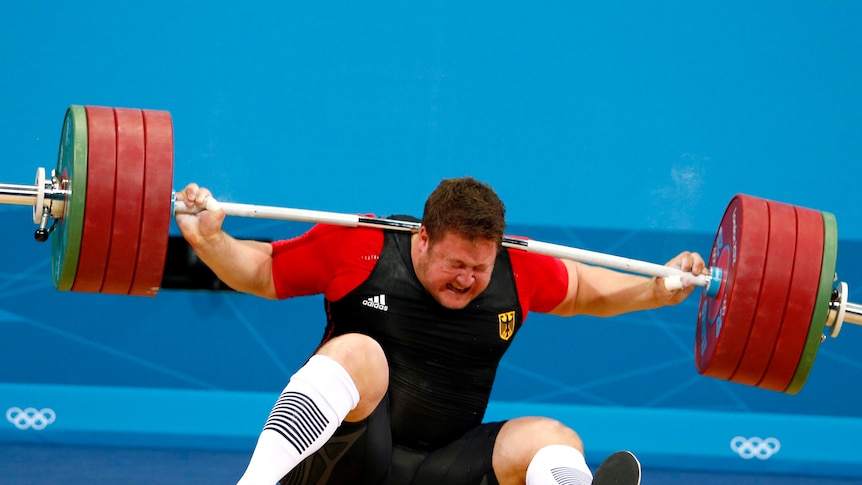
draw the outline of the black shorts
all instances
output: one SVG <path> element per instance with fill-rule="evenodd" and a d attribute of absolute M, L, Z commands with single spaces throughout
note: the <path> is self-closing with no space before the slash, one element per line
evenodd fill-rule
<path fill-rule="evenodd" d="M 283 485 L 354 485 L 358 484 L 379 485 L 499 485 L 492 468 L 492 456 L 495 440 L 504 422 L 486 423 L 478 426 L 442 448 L 428 452 L 412 450 L 392 443 L 389 415 L 388 396 L 366 420 L 356 423 L 343 423 L 332 438 L 319 450 L 305 460 L 279 482 Z"/>

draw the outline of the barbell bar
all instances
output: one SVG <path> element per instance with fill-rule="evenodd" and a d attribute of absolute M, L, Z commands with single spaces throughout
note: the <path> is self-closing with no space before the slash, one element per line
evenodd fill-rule
<path fill-rule="evenodd" d="M 671 287 L 679 287 L 684 283 L 689 283 L 705 288 L 713 296 L 717 294 L 721 283 L 721 269 L 716 267 L 710 275 L 696 275 L 663 265 L 592 251 L 523 238 L 503 236 L 502 246 L 616 269 L 637 274 L 669 278 Z M 251 218 L 259 218 L 300 222 L 319 223 L 349 227 L 369 227 L 383 229 L 406 231 L 416 231 L 421 227 L 421 223 L 341 213 L 292 208 L 221 202 L 212 197 L 207 200 L 207 209 L 223 209 L 227 215 Z M 181 203 L 175 203 L 174 214 L 187 214 L 197 212 L 188 208 Z"/>
<path fill-rule="evenodd" d="M 708 259 L 709 275 L 694 275 L 667 266 L 525 238 L 504 236 L 503 246 L 649 276 L 663 277 L 670 288 L 692 283 L 702 288 L 695 341 L 695 361 L 698 372 L 711 377 L 790 394 L 798 393 L 807 378 L 827 326 L 831 337 L 837 337 L 845 322 L 862 325 L 862 306 L 848 302 L 848 284 L 836 281 L 837 223 L 832 214 L 738 193 L 730 202 L 722 219 Z M 52 276 L 57 290 L 155 296 L 162 281 L 171 217 L 192 211 L 176 201 L 172 187 L 173 165 L 173 128 L 170 114 L 164 111 L 73 105 L 66 109 L 56 169 L 48 177 L 44 168 L 37 168 L 35 185 L 0 184 L 0 204 L 32 206 L 37 240 L 44 241 L 52 235 Z M 225 209 L 226 215 L 406 231 L 418 231 L 420 223 L 351 214 L 224 202 L 209 198 L 206 207 Z"/>
<path fill-rule="evenodd" d="M 535 253 L 564 258 L 642 275 L 669 278 L 673 287 L 689 283 L 703 288 L 712 296 L 717 295 L 721 282 L 721 268 L 711 268 L 711 275 L 696 275 L 671 267 L 619 256 L 529 239 L 503 236 L 502 246 Z M 211 197 L 208 201 L 207 209 L 223 209 L 228 216 L 326 224 L 350 227 L 367 227 L 392 230 L 417 231 L 422 224 L 415 222 L 315 210 L 249 204 L 220 202 Z M 0 184 L 0 204 L 34 205 L 34 212 L 41 199 L 45 207 L 43 213 L 63 212 L 51 202 L 56 200 L 61 208 L 69 193 L 54 186 L 44 185 L 29 186 Z M 171 195 L 171 200 L 174 205 L 174 214 L 191 214 L 198 211 L 189 209 Z M 43 241 L 47 237 L 46 223 L 39 226 L 36 238 Z"/>

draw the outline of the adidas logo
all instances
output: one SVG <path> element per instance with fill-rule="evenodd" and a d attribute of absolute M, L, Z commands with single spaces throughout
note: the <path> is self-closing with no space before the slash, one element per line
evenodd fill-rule
<path fill-rule="evenodd" d="M 381 294 L 381 295 L 368 298 L 362 301 L 362 304 L 369 307 L 384 311 L 388 311 L 388 305 L 386 305 L 386 294 Z"/>

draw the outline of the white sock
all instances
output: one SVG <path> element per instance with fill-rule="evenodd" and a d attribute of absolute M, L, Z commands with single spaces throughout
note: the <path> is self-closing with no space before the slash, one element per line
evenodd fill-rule
<path fill-rule="evenodd" d="M 293 375 L 274 406 L 260 435 L 248 466 L 237 485 L 273 485 L 304 459 L 322 447 L 331 437 L 349 412 L 358 404 L 359 394 L 351 377 L 341 365 L 327 356 L 315 355 Z"/>
<path fill-rule="evenodd" d="M 592 474 L 587 465 L 583 454 L 575 448 L 565 445 L 549 445 L 539 450 L 532 459 L 527 469 L 526 480 L 526 485 L 590 485 L 592 481 Z"/>

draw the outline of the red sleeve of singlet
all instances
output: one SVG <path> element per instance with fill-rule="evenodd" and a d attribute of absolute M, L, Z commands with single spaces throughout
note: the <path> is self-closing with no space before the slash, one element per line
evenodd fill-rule
<path fill-rule="evenodd" d="M 370 228 L 355 228 L 318 224 L 307 232 L 292 239 L 272 242 L 273 262 L 272 273 L 277 296 L 279 299 L 323 293 L 328 300 L 338 300 L 363 282 L 371 272 L 378 259 L 383 246 L 383 231 Z"/>
<path fill-rule="evenodd" d="M 544 313 L 550 312 L 562 302 L 568 290 L 568 272 L 563 263 L 560 259 L 549 256 L 532 253 L 518 249 L 510 249 L 509 252 L 515 279 L 517 290 L 522 307 L 524 319 L 529 311 Z"/>

